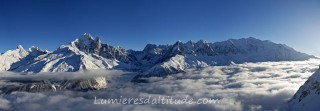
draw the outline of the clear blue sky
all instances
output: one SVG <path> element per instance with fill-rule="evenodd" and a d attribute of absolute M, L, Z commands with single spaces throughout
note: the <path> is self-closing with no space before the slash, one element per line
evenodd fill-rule
<path fill-rule="evenodd" d="M 121 46 L 127 49 L 142 50 L 147 43 L 162 44 L 171 44 L 178 40 L 185 41 L 191 40 L 195 41 L 202 39 L 212 42 L 235 38 L 254 37 L 260 39 L 273 41 L 279 43 L 284 43 L 300 51 L 312 54 L 320 55 L 320 1 L 312 0 L 301 0 L 297 1 L 291 0 L 109 0 L 11 0 L 0 0 L 0 52 L 15 48 L 19 43 L 26 48 L 33 45 L 45 49 L 54 50 L 63 44 L 67 44 L 71 41 L 79 37 L 84 33 L 89 33 L 94 36 L 99 36 L 103 42 Z"/>

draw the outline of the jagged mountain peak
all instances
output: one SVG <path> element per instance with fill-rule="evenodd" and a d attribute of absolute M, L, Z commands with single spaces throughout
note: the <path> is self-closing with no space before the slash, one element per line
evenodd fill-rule
<path fill-rule="evenodd" d="M 191 40 L 187 41 L 187 43 L 194 43 L 192 42 L 194 41 Z"/>
<path fill-rule="evenodd" d="M 103 57 L 109 59 L 116 59 L 120 61 L 128 63 L 130 61 L 128 55 L 127 51 L 123 48 L 119 46 L 114 46 L 107 44 L 102 43 L 99 37 L 94 38 L 89 34 L 86 33 L 81 37 L 70 43 L 70 46 L 79 50 L 80 51 L 90 54 L 95 54 Z"/>
<path fill-rule="evenodd" d="M 17 49 L 21 50 L 25 50 L 23 46 L 19 44 L 17 47 Z"/>
<path fill-rule="evenodd" d="M 157 45 L 153 44 L 147 44 L 143 50 L 144 51 L 148 52 L 149 51 L 154 49 L 158 47 Z"/>
<path fill-rule="evenodd" d="M 48 52 L 50 51 L 40 49 L 40 48 L 36 46 L 32 46 L 27 50 L 30 52 L 37 51 Z"/>
<path fill-rule="evenodd" d="M 18 45 L 16 49 L 14 50 L 9 50 L 2 54 L 2 56 L 8 56 L 22 58 L 20 57 L 25 57 L 28 53 L 23 47 L 22 45 Z"/>
<path fill-rule="evenodd" d="M 204 44 L 208 43 L 208 42 L 202 39 L 198 41 L 197 40 L 197 44 Z"/>
<path fill-rule="evenodd" d="M 36 57 L 40 55 L 46 54 L 50 52 L 49 51 L 40 49 L 40 48 L 35 46 L 31 46 L 28 51 L 29 52 L 29 56 Z"/>
<path fill-rule="evenodd" d="M 95 40 L 90 34 L 86 33 L 85 34 L 75 40 L 70 43 L 72 44 L 76 44 L 89 45 L 93 42 L 95 42 Z"/>
<path fill-rule="evenodd" d="M 39 47 L 35 46 L 31 46 L 29 49 L 29 51 L 40 50 L 41 50 Z"/>
<path fill-rule="evenodd" d="M 96 37 L 95 40 L 97 43 L 102 43 L 99 37 Z"/>
<path fill-rule="evenodd" d="M 246 38 L 233 39 L 229 39 L 225 41 L 220 41 L 223 42 L 263 42 L 267 40 L 261 40 L 254 37 L 248 37 Z"/>
<path fill-rule="evenodd" d="M 49 51 L 40 49 L 40 48 L 35 46 L 31 46 L 31 47 L 27 49 L 29 50 L 25 50 L 23 46 L 22 45 L 18 45 L 16 49 L 12 50 L 9 50 L 2 54 L 4 56 L 11 56 L 18 57 L 22 58 L 32 53 L 49 53 Z"/>
<path fill-rule="evenodd" d="M 102 44 L 101 41 L 98 37 L 95 39 L 89 34 L 87 33 L 86 32 L 83 36 L 71 42 L 70 45 L 72 47 L 77 48 L 82 51 L 89 53 L 92 53 L 99 54 L 99 47 L 100 49 Z"/>
<path fill-rule="evenodd" d="M 92 35 L 91 37 L 91 34 L 87 33 L 84 33 L 82 37 L 80 39 L 86 40 L 85 39 L 93 40 L 94 39 Z"/>
<path fill-rule="evenodd" d="M 45 51 L 43 51 L 38 48 L 34 47 L 29 48 L 29 49 L 27 52 L 20 44 L 19 46 L 18 44 L 17 49 L 13 50 L 9 50 L 4 53 L 1 55 L 0 56 L 0 71 L 6 71 L 19 66 L 22 64 L 25 64 L 34 58 L 40 55 L 48 53 Z"/>
<path fill-rule="evenodd" d="M 87 33 L 84 34 L 80 37 L 76 39 L 70 43 L 71 46 L 79 48 L 81 50 L 84 48 L 92 48 L 93 45 L 101 45 L 102 43 L 99 37 L 95 37 L 95 38 L 89 34 Z"/>
<path fill-rule="evenodd" d="M 245 39 L 259 40 L 260 39 L 258 39 L 254 37 L 249 37 Z"/>
<path fill-rule="evenodd" d="M 216 43 L 230 44 L 235 45 L 239 45 L 237 46 L 241 45 L 243 46 L 246 45 L 268 45 L 266 44 L 271 45 L 284 45 L 282 44 L 278 44 L 273 42 L 269 40 L 264 40 L 258 39 L 254 37 L 250 37 L 246 38 L 234 39 L 229 39 L 225 41 L 217 42 Z"/>

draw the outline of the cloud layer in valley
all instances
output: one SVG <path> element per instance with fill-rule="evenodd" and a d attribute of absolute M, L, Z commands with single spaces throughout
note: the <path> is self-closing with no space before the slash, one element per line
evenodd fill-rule
<path fill-rule="evenodd" d="M 60 80 L 77 79 L 81 79 L 97 77 L 101 77 L 101 76 L 105 77 L 115 75 L 125 74 L 126 72 L 119 70 L 90 70 L 88 71 L 69 72 L 49 72 L 31 73 L 24 73 L 6 72 L 0 72 L 0 80 L 20 81 L 39 81 L 49 79 L 56 80 Z"/>
<path fill-rule="evenodd" d="M 10 94 L 2 94 L 0 97 L 0 109 L 9 110 L 62 110 L 66 111 L 71 110 L 112 110 L 135 111 L 147 111 L 151 110 L 158 111 L 192 111 L 197 110 L 210 111 L 214 110 L 221 111 L 246 111 L 269 110 L 284 110 L 286 107 L 286 103 L 313 72 L 317 70 L 320 60 L 312 59 L 307 61 L 285 62 L 272 62 L 250 63 L 238 64 L 227 66 L 216 66 L 199 69 L 192 69 L 184 73 L 172 75 L 165 78 L 154 77 L 146 79 L 146 83 L 130 83 L 127 79 L 131 77 L 120 72 L 109 78 L 109 85 L 107 89 L 98 91 L 79 92 L 73 91 L 44 92 L 38 93 L 18 92 L 14 92 Z M 146 97 L 171 96 L 177 98 L 181 98 L 188 96 L 195 99 L 202 98 L 208 98 L 220 100 L 220 103 L 212 104 L 192 105 L 188 104 L 178 105 L 126 105 L 112 104 L 94 105 L 94 98 L 118 98 L 122 96 L 130 98 L 141 97 Z M 2 82 L 1 84 L 6 84 Z"/>

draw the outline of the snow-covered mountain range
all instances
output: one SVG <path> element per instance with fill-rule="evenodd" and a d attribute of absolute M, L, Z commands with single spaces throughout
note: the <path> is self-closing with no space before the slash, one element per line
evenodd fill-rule
<path fill-rule="evenodd" d="M 186 69 L 191 68 L 199 68 L 208 66 L 223 65 L 228 65 L 234 63 L 254 62 L 277 61 L 293 61 L 306 60 L 310 58 L 314 58 L 314 56 L 308 55 L 297 51 L 283 44 L 277 44 L 270 41 L 264 41 L 260 40 L 250 37 L 251 38 L 236 39 L 232 39 L 225 41 L 221 42 L 209 43 L 205 41 L 201 40 L 197 42 L 188 41 L 187 43 L 183 43 L 179 41 L 172 45 L 168 45 L 166 46 L 162 45 L 158 46 L 150 44 L 146 46 L 146 47 L 143 51 L 136 55 L 137 60 L 148 68 L 140 76 L 159 76 L 176 73 L 182 72 Z"/>
<path fill-rule="evenodd" d="M 12 70 L 26 63 L 28 63 L 33 60 L 37 57 L 41 55 L 49 53 L 50 52 L 42 50 L 37 47 L 32 47 L 28 49 L 30 50 L 26 50 L 20 45 L 14 50 L 9 50 L 4 53 L 0 55 L 0 71 L 3 71 Z"/>
<path fill-rule="evenodd" d="M 183 72 L 187 69 L 192 68 L 200 68 L 208 66 L 225 65 L 236 63 L 274 61 L 293 61 L 306 60 L 310 58 L 315 58 L 314 56 L 299 52 L 283 44 L 277 44 L 270 41 L 264 41 L 253 38 L 233 39 L 221 42 L 210 43 L 203 40 L 197 41 L 198 42 L 189 41 L 185 43 L 178 41 L 172 45 L 159 45 L 149 44 L 141 51 L 127 50 L 121 47 L 102 43 L 98 37 L 94 38 L 89 34 L 85 34 L 81 37 L 71 42 L 70 44 L 61 46 L 56 50 L 52 52 L 42 50 L 36 47 L 32 47 L 27 51 L 21 46 L 14 50 L 10 50 L 0 55 L 0 71 L 29 72 L 37 73 L 42 72 L 73 72 L 81 70 L 104 69 L 117 69 L 135 71 L 141 73 L 136 77 L 164 76 L 169 74 L 173 74 Z"/>

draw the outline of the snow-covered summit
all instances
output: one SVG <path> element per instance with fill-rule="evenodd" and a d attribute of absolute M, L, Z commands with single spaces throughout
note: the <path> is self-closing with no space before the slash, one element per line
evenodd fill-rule
<path fill-rule="evenodd" d="M 31 46 L 28 51 L 31 56 L 36 57 L 40 55 L 46 54 L 50 52 L 49 51 L 40 49 L 40 48 L 35 46 Z"/>
<path fill-rule="evenodd" d="M 85 33 L 83 36 L 71 42 L 70 45 L 77 48 L 82 51 L 90 53 L 97 53 L 95 54 L 99 53 L 99 48 L 101 48 L 101 42 L 99 38 L 96 39 L 98 40 L 94 40 L 94 38 L 89 34 Z"/>
<path fill-rule="evenodd" d="M 77 39 L 70 44 L 72 47 L 77 48 L 81 51 L 91 54 L 96 54 L 100 56 L 104 57 L 108 59 L 114 59 L 125 62 L 130 62 L 128 55 L 125 49 L 121 47 L 117 46 L 112 46 L 108 44 L 103 44 L 98 36 L 94 39 L 90 34 L 85 33 L 83 36 L 78 39 Z"/>
<path fill-rule="evenodd" d="M 60 48 L 53 52 L 45 55 L 39 56 L 35 59 L 37 60 L 32 61 L 27 64 L 22 65 L 18 68 L 17 68 L 13 71 L 22 72 L 32 72 L 36 73 L 41 72 L 73 72 L 81 70 L 87 70 L 92 69 L 90 70 L 99 69 L 110 69 L 114 66 L 118 65 L 116 61 L 112 60 L 109 60 L 97 55 L 93 54 L 88 54 L 76 48 L 69 45 L 64 45 L 66 46 L 61 46 Z"/>
<path fill-rule="evenodd" d="M 13 50 L 9 50 L 4 53 L 0 55 L 0 71 L 5 71 L 9 69 L 10 69 L 10 68 L 12 64 L 18 61 L 22 58 L 26 57 L 28 54 L 28 52 L 20 45 L 18 45 L 17 49 Z"/>
<path fill-rule="evenodd" d="M 43 54 L 46 54 L 47 52 L 40 49 L 36 47 L 30 47 L 28 51 L 24 49 L 22 45 L 18 45 L 16 49 L 14 50 L 9 50 L 4 53 L 0 55 L 0 71 L 6 71 L 11 69 L 16 66 L 23 61 L 24 62 L 30 61 L 32 57 L 36 57 Z"/>

